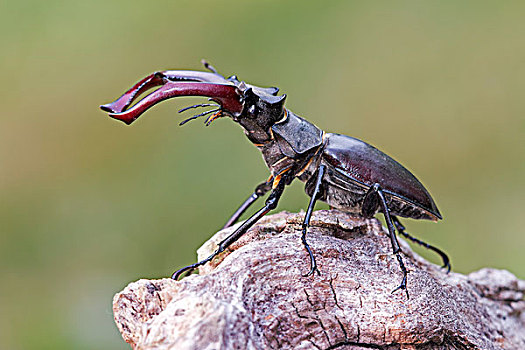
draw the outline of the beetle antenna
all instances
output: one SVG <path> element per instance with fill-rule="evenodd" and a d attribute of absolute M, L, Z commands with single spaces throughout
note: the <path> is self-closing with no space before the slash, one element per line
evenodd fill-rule
<path fill-rule="evenodd" d="M 193 116 L 179 123 L 180 126 L 182 126 L 185 124 L 190 121 L 206 115 L 212 113 L 217 112 L 221 110 L 219 107 L 218 109 L 214 109 L 210 110 L 204 112 Z"/>
<path fill-rule="evenodd" d="M 223 76 L 219 74 L 215 67 L 214 67 L 208 62 L 204 59 L 202 59 L 201 62 L 204 66 L 207 69 L 211 71 L 211 72 L 220 76 Z"/>
<path fill-rule="evenodd" d="M 186 107 L 179 110 L 178 113 L 181 113 L 188 110 L 193 108 L 206 107 L 212 106 L 221 107 L 217 104 L 213 104 L 207 103 L 209 104 L 198 104 Z"/>

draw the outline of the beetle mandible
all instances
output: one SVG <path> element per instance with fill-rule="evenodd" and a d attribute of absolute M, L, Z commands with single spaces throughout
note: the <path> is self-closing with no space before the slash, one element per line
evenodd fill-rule
<path fill-rule="evenodd" d="M 256 187 L 255 191 L 238 209 L 223 227 L 232 226 L 239 218 L 258 198 L 270 192 L 264 206 L 250 217 L 218 245 L 218 249 L 206 259 L 185 267 L 175 272 L 172 277 L 175 281 L 182 275 L 210 261 L 243 235 L 261 218 L 276 207 L 285 188 L 296 178 L 306 183 L 305 190 L 310 199 L 302 226 L 302 243 L 310 259 L 310 269 L 306 276 L 318 273 L 315 257 L 306 239 L 310 218 L 316 201 L 320 200 L 335 208 L 369 218 L 380 212 L 384 215 L 393 251 L 403 275 L 401 282 L 393 291 L 405 290 L 408 299 L 407 282 L 407 270 L 404 265 L 395 231 L 414 242 L 439 254 L 443 262 L 443 267 L 450 271 L 449 259 L 443 251 L 413 237 L 406 232 L 397 216 L 436 221 L 443 218 L 430 194 L 411 172 L 389 156 L 363 141 L 348 136 L 332 133 L 327 133 L 284 107 L 285 95 L 278 95 L 279 89 L 258 87 L 238 80 L 236 76 L 225 78 L 206 62 L 202 62 L 210 72 L 180 70 L 156 72 L 141 80 L 114 102 L 100 106 L 111 117 L 130 124 L 149 108 L 164 100 L 179 96 L 207 96 L 212 103 L 198 104 L 183 108 L 179 112 L 194 108 L 207 107 L 213 108 L 184 120 L 180 125 L 194 119 L 208 115 L 205 124 L 209 125 L 219 117 L 229 116 L 242 126 L 247 137 L 260 151 L 271 173 L 270 178 Z M 138 96 L 156 86 L 161 87 L 131 106 Z"/>

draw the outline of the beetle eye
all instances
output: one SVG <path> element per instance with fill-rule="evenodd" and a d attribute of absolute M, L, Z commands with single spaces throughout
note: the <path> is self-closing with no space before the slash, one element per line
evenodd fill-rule
<path fill-rule="evenodd" d="M 253 106 L 250 106 L 248 110 L 248 114 L 253 117 L 253 115 L 254 117 L 256 113 L 256 109 L 255 105 L 251 105 Z"/>

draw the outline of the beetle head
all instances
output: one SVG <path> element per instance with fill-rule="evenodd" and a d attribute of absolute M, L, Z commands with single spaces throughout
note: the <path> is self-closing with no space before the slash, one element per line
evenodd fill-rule
<path fill-rule="evenodd" d="M 274 123 L 281 119 L 284 112 L 284 103 L 286 95 L 277 96 L 279 89 L 275 87 L 269 88 L 263 88 L 251 85 L 242 82 L 238 85 L 243 97 L 243 110 L 241 115 L 245 118 L 265 120 Z"/>
<path fill-rule="evenodd" d="M 281 120 L 284 114 L 284 103 L 287 95 L 278 96 L 279 89 L 275 87 L 265 88 L 252 85 L 241 82 L 236 84 L 240 92 L 243 103 L 243 109 L 240 115 L 233 117 L 233 120 L 239 123 L 247 130 L 247 136 L 255 142 L 261 142 L 270 138 L 270 127 L 280 120 Z"/>
<path fill-rule="evenodd" d="M 269 128 L 283 117 L 284 109 L 284 102 L 286 95 L 277 96 L 279 89 L 274 87 L 270 88 L 257 87 L 240 81 L 234 76 L 227 79 L 217 73 L 215 69 L 207 64 L 204 64 L 213 72 L 187 71 L 170 71 L 156 72 L 141 80 L 114 102 L 100 106 L 102 110 L 109 112 L 109 116 L 129 124 L 134 121 L 148 109 L 160 102 L 167 99 L 180 96 L 202 96 L 207 97 L 217 104 L 200 104 L 184 108 L 180 112 L 193 108 L 204 107 L 214 107 L 185 120 L 181 124 L 208 114 L 205 124 L 208 125 L 216 119 L 223 116 L 229 116 L 244 127 L 250 139 L 257 140 L 265 139 L 264 134 L 269 135 Z M 162 86 L 133 105 L 132 104 L 142 93 L 156 86 Z"/>

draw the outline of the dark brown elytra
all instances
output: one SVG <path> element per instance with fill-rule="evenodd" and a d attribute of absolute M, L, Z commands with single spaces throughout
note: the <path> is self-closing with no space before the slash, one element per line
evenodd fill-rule
<path fill-rule="evenodd" d="M 166 99 L 181 96 L 207 96 L 212 103 L 199 104 L 183 108 L 180 112 L 195 108 L 210 108 L 179 123 L 182 125 L 191 120 L 208 115 L 205 122 L 208 126 L 217 118 L 228 116 L 243 127 L 247 137 L 261 152 L 271 174 L 269 179 L 257 186 L 253 194 L 245 200 L 223 227 L 232 226 L 249 207 L 260 197 L 270 192 L 264 206 L 244 222 L 229 236 L 220 243 L 217 250 L 206 259 L 180 269 L 173 274 L 173 280 L 210 261 L 239 238 L 262 217 L 275 208 L 285 188 L 296 178 L 306 183 L 305 191 L 311 197 L 302 227 L 302 242 L 310 258 L 310 270 L 305 276 L 319 273 L 314 255 L 306 240 L 306 235 L 313 209 L 317 200 L 328 203 L 331 207 L 371 218 L 379 211 L 384 214 L 393 250 L 403 274 L 402 282 L 393 291 L 404 289 L 408 299 L 407 274 L 395 232 L 439 254 L 443 261 L 443 266 L 450 272 L 450 264 L 447 255 L 439 249 L 417 239 L 408 234 L 398 218 L 403 217 L 436 221 L 442 218 L 437 207 L 429 193 L 413 174 L 392 158 L 367 143 L 345 135 L 326 133 L 311 123 L 283 107 L 286 95 L 278 95 L 279 88 L 262 88 L 239 81 L 234 75 L 226 79 L 208 64 L 204 63 L 209 72 L 179 70 L 156 72 L 141 80 L 114 102 L 100 106 L 111 117 L 130 124 L 149 108 Z M 160 87 L 133 105 L 135 101 L 142 93 L 156 86 Z"/>

